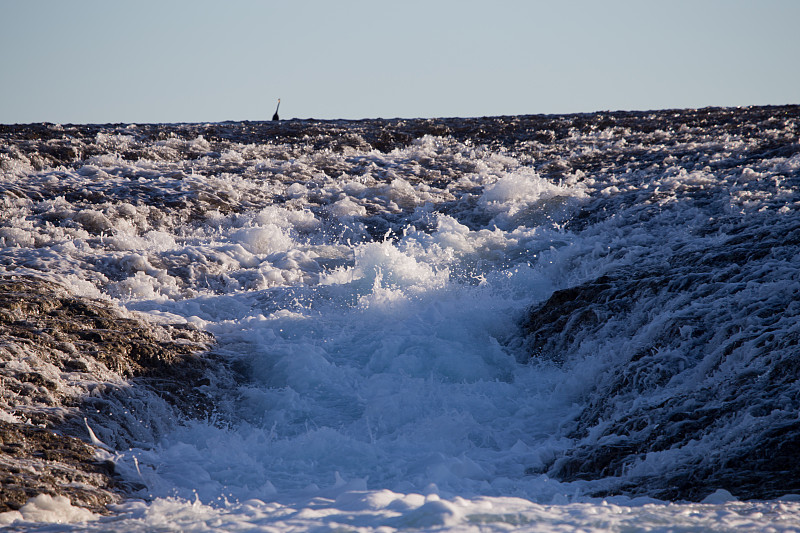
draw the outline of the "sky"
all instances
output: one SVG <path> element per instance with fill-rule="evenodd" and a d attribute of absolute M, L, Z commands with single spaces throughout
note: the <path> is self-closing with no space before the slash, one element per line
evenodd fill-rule
<path fill-rule="evenodd" d="M 0 0 L 0 124 L 43 122 L 64 123 L 150 123 L 270 120 L 280 97 L 280 118 L 325 119 L 466 117 L 781 104 L 800 104 L 800 0 L 491 0 L 364 0 L 290 1 L 208 0 Z"/>

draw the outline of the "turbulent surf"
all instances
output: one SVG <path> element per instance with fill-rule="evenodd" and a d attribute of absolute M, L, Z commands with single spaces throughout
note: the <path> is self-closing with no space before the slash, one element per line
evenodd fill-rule
<path fill-rule="evenodd" d="M 34 532 L 55 521 L 80 531 L 204 530 L 550 530 L 561 527 L 593 531 L 798 530 L 800 524 L 800 225 L 800 106 L 455 119 L 227 122 L 210 124 L 0 125 L 0 476 L 3 480 L 0 524 Z"/>

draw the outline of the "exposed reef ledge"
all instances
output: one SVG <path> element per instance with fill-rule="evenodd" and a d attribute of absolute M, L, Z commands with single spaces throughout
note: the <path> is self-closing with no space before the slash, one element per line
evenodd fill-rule
<path fill-rule="evenodd" d="M 58 284 L 32 277 L 0 276 L 0 450 L 0 511 L 16 510 L 35 494 L 65 495 L 73 504 L 103 513 L 107 504 L 120 500 L 131 486 L 114 475 L 113 464 L 98 459 L 97 448 L 90 443 L 89 425 L 107 445 L 118 448 L 136 443 L 146 443 L 183 416 L 197 416 L 207 411 L 211 405 L 206 386 L 216 379 L 217 360 L 209 350 L 214 341 L 211 335 L 187 325 L 159 325 L 128 313 L 109 302 L 77 297 Z"/>
<path fill-rule="evenodd" d="M 576 445 L 530 473 L 546 473 L 557 479 L 598 481 L 596 496 L 619 493 L 698 501 L 720 487 L 743 499 L 769 499 L 800 492 L 800 288 L 796 265 L 800 252 L 800 222 L 795 218 L 780 218 L 768 213 L 755 213 L 740 221 L 710 221 L 705 233 L 713 236 L 706 247 L 697 247 L 697 240 L 675 249 L 670 257 L 653 256 L 651 263 L 610 272 L 595 279 L 555 292 L 548 300 L 530 309 L 523 324 L 531 356 L 564 364 L 602 364 L 597 380 L 586 393 L 585 407 L 573 423 L 569 435 Z"/>

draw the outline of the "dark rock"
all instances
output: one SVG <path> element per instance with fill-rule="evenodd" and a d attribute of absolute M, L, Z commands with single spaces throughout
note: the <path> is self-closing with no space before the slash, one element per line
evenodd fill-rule
<path fill-rule="evenodd" d="M 85 507 L 96 512 L 104 512 L 107 504 L 117 502 L 120 498 L 119 488 L 113 478 L 113 464 L 97 460 L 94 448 L 77 438 L 58 434 L 52 430 L 23 424 L 0 421 L 0 512 L 19 509 L 30 498 L 39 494 L 62 495 L 67 496 L 73 504 Z"/>
<path fill-rule="evenodd" d="M 94 447 L 80 439 L 89 440 L 86 420 L 106 444 L 123 447 L 156 432 L 159 424 L 170 425 L 182 416 L 202 415 L 210 410 L 210 400 L 201 390 L 212 381 L 207 374 L 216 362 L 206 351 L 214 341 L 209 334 L 184 325 L 157 325 L 127 314 L 108 302 L 76 297 L 57 284 L 34 278 L 13 276 L 0 279 L 0 407 L 12 420 L 0 420 L 0 511 L 19 508 L 28 498 L 41 493 L 68 496 L 73 504 L 103 512 L 106 504 L 117 501 L 130 487 L 114 477 L 113 465 L 99 460 Z M 154 415 L 147 412 L 158 401 L 166 405 Z"/>
<path fill-rule="evenodd" d="M 530 310 L 523 324 L 530 355 L 567 365 L 584 357 L 601 357 L 606 362 L 596 382 L 587 393 L 586 404 L 568 434 L 577 444 L 545 469 L 549 475 L 562 480 L 605 480 L 598 496 L 623 492 L 669 499 L 699 500 L 718 488 L 726 488 L 740 498 L 772 498 L 800 490 L 800 425 L 797 421 L 800 391 L 800 286 L 790 265 L 800 250 L 797 221 L 787 219 L 773 235 L 762 230 L 777 222 L 754 223 L 755 214 L 744 225 L 727 227 L 727 238 L 717 237 L 706 249 L 678 249 L 660 268 L 630 268 L 609 273 L 579 285 L 559 291 Z M 636 466 L 657 455 L 663 457 L 661 466 L 639 471 Z"/>

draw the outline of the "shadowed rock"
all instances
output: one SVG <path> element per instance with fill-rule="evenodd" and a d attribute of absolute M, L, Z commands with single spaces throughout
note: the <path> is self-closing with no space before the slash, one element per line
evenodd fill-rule
<path fill-rule="evenodd" d="M 73 503 L 102 513 L 107 504 L 116 502 L 119 498 L 119 487 L 113 477 L 113 464 L 96 459 L 93 447 L 76 438 L 59 434 L 52 430 L 19 423 L 0 421 L 0 512 L 19 509 L 29 499 L 39 494 L 66 495 Z"/>
<path fill-rule="evenodd" d="M 741 498 L 771 498 L 800 491 L 800 423 L 796 420 L 800 400 L 800 286 L 792 264 L 800 250 L 800 226 L 795 219 L 765 219 L 765 226 L 753 222 L 727 228 L 729 236 L 704 249 L 679 250 L 660 268 L 625 269 L 558 292 L 530 310 L 523 324 L 531 357 L 548 359 L 567 366 L 585 359 L 601 362 L 602 368 L 595 385 L 587 392 L 586 405 L 568 432 L 577 444 L 545 468 L 546 473 L 561 480 L 603 480 L 597 495 L 620 493 L 645 494 L 661 498 L 699 500 L 721 487 Z"/>
<path fill-rule="evenodd" d="M 31 277 L 0 277 L 0 407 L 5 416 L 0 422 L 0 511 L 19 508 L 30 497 L 40 493 L 67 495 L 73 503 L 99 512 L 130 488 L 113 477 L 113 465 L 98 459 L 94 447 L 79 439 L 90 440 L 85 419 L 107 445 L 119 446 L 152 439 L 153 435 L 179 420 L 181 415 L 199 415 L 209 410 L 209 399 L 202 391 L 213 361 L 204 353 L 213 342 L 211 335 L 183 325 L 156 325 L 126 314 L 109 303 L 74 296 L 58 285 Z"/>

